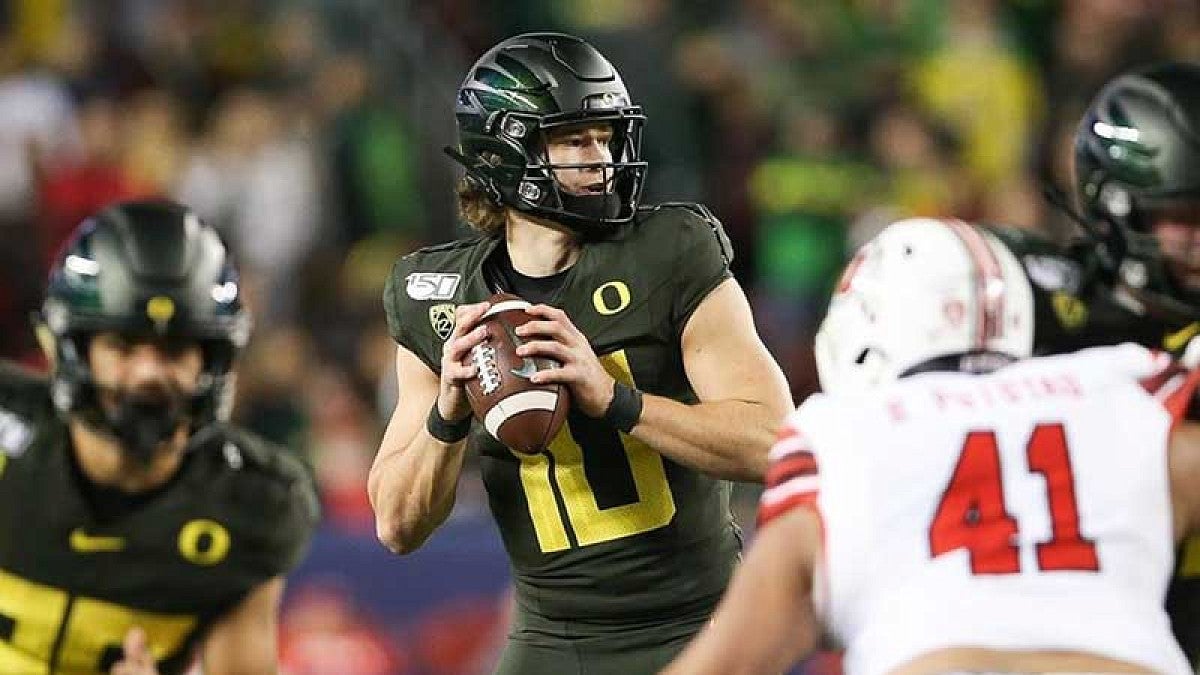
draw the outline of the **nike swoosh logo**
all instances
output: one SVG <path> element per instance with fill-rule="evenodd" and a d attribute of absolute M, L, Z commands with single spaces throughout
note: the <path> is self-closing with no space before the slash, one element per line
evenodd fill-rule
<path fill-rule="evenodd" d="M 77 528 L 70 533 L 69 543 L 72 550 L 79 553 L 116 552 L 124 549 L 125 541 L 124 537 L 104 536 L 95 536 L 89 535 L 81 528 Z"/>
<path fill-rule="evenodd" d="M 1163 346 L 1168 352 L 1176 353 L 1182 350 L 1193 337 L 1200 333 L 1200 322 L 1193 322 L 1179 331 L 1166 335 L 1163 340 Z"/>
<path fill-rule="evenodd" d="M 523 357 L 521 368 L 510 369 L 510 373 L 528 380 L 538 370 L 536 362 L 530 357 Z M 505 330 L 509 337 L 511 342 L 517 347 L 525 343 L 508 324 L 503 324 Z"/>
<path fill-rule="evenodd" d="M 528 357 L 524 357 L 522 365 L 519 369 L 511 369 L 511 373 L 528 380 L 538 369 L 534 360 Z"/>

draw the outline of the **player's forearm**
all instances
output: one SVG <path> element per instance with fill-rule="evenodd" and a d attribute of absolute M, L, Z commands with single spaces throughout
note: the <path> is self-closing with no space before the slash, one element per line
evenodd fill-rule
<path fill-rule="evenodd" d="M 737 400 L 717 401 L 688 405 L 663 397 L 644 394 L 642 415 L 631 434 L 660 453 L 682 464 L 716 477 L 744 481 L 762 481 L 767 467 L 767 454 L 774 441 L 775 433 L 782 416 L 765 403 Z"/>
<path fill-rule="evenodd" d="M 381 542 L 395 553 L 404 554 L 418 549 L 448 516 L 454 504 L 458 479 L 463 465 L 466 441 L 448 444 L 432 438 L 423 427 L 411 443 L 386 455 L 387 449 L 382 449 L 368 479 L 369 494 L 376 519 L 377 534 Z"/>

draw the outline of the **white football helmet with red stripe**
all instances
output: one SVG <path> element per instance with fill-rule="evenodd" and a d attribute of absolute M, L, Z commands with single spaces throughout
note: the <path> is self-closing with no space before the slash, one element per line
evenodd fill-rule
<path fill-rule="evenodd" d="M 1032 353 L 1034 314 L 1032 291 L 1019 260 L 989 232 L 957 220 L 909 219 L 891 224 L 859 250 L 843 273 L 816 338 L 816 358 L 821 385 L 826 392 L 865 389 L 895 379 L 909 369 L 934 358 L 951 355 L 997 353 L 1023 359 Z"/>

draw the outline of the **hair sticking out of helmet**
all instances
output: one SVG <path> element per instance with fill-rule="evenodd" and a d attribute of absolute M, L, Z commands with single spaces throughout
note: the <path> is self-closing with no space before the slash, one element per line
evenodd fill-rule
<path fill-rule="evenodd" d="M 839 284 L 816 339 L 816 357 L 821 386 L 827 391 L 865 390 L 892 381 L 921 364 L 945 357 L 961 357 L 959 367 L 973 371 L 1031 355 L 1034 325 L 1032 292 L 1019 260 L 989 233 L 961 221 L 913 219 L 893 223 L 858 251 Z"/>
<path fill-rule="evenodd" d="M 476 201 L 484 197 L 493 203 L 552 220 L 587 236 L 602 236 L 635 216 L 645 179 L 646 163 L 641 160 L 641 138 L 645 118 L 640 107 L 633 105 L 628 91 L 613 65 L 591 45 L 576 37 L 554 33 L 531 33 L 510 38 L 493 47 L 473 65 L 455 97 L 459 146 L 445 151 L 465 169 L 470 189 L 459 191 Z M 564 133 L 599 127 L 606 129 L 606 158 L 576 161 L 554 162 L 547 151 L 556 137 Z M 598 179 L 584 191 L 566 183 L 563 176 L 575 172 L 591 172 Z M 460 209 L 469 217 L 473 212 L 487 217 L 471 224 L 489 231 L 496 226 L 496 219 L 473 203 Z"/>
<path fill-rule="evenodd" d="M 249 337 L 250 319 L 241 302 L 238 275 L 216 231 L 202 223 L 186 206 L 163 200 L 119 202 L 80 225 L 54 263 L 39 321 L 39 333 L 53 350 L 52 397 L 61 414 L 78 417 L 95 428 L 116 437 L 132 452 L 142 452 L 176 428 L 175 420 L 189 420 L 193 430 L 228 417 L 232 399 L 232 362 Z M 197 389 L 181 401 L 142 400 L 136 396 L 121 396 L 121 404 L 111 411 L 101 404 L 100 385 L 95 381 L 88 355 L 88 341 L 100 333 L 113 333 L 132 339 L 194 341 L 201 349 L 203 364 Z"/>

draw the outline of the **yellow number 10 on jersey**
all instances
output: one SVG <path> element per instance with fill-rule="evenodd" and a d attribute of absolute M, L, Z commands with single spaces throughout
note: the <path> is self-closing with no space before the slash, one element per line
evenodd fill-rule
<path fill-rule="evenodd" d="M 549 447 L 549 455 L 553 457 L 553 471 L 547 454 L 531 455 L 516 453 L 521 461 L 520 475 L 540 549 L 547 553 L 569 549 L 571 544 L 554 495 L 554 484 L 562 495 L 567 517 L 580 547 L 614 540 L 650 531 L 669 524 L 675 514 L 676 508 L 661 456 L 645 444 L 630 435 L 620 433 L 620 442 L 630 469 L 638 497 L 634 502 L 602 509 L 598 505 L 594 490 L 587 480 L 584 467 L 584 452 L 605 452 L 606 448 L 586 450 L 580 446 L 572 435 L 568 423 L 564 425 Z M 635 385 L 624 350 L 600 357 L 601 363 L 614 379 L 630 386 Z"/>

